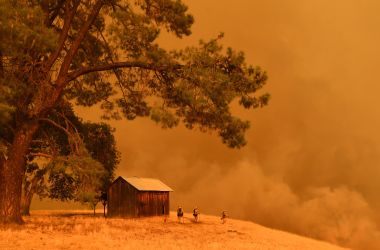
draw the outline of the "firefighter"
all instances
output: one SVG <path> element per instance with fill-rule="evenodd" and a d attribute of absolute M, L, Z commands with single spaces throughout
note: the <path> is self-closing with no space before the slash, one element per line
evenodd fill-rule
<path fill-rule="evenodd" d="M 227 217 L 228 217 L 227 212 L 228 211 L 222 211 L 221 218 L 222 224 L 226 223 Z"/>
<path fill-rule="evenodd" d="M 193 214 L 195 222 L 198 222 L 199 220 L 199 213 L 200 215 L 199 210 L 196 206 L 193 210 Z"/>
<path fill-rule="evenodd" d="M 177 213 L 178 222 L 181 223 L 183 223 L 183 217 L 184 213 L 182 207 L 180 206 L 178 206 Z"/>

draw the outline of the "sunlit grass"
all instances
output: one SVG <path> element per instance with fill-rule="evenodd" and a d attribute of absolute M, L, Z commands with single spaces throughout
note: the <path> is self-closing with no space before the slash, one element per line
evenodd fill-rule
<path fill-rule="evenodd" d="M 114 249 L 246 249 L 336 249 L 340 249 L 330 244 L 266 228 L 250 222 L 234 220 L 228 220 L 226 224 L 222 224 L 219 217 L 201 215 L 199 223 L 194 223 L 190 214 L 185 214 L 185 219 L 183 224 L 178 223 L 174 214 L 170 215 L 165 222 L 164 217 L 156 217 L 133 219 L 110 218 L 104 219 L 100 210 L 95 217 L 91 215 L 92 211 L 74 210 L 72 211 L 32 211 L 31 217 L 25 217 L 25 226 L 0 227 L 0 249 Z"/>

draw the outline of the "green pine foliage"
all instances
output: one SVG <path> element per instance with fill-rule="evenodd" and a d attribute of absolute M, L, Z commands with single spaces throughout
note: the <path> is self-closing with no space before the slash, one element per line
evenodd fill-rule
<path fill-rule="evenodd" d="M 172 128 L 182 122 L 190 129 L 196 127 L 203 131 L 216 130 L 224 142 L 230 147 L 238 148 L 246 144 L 244 135 L 250 123 L 234 116 L 228 107 L 236 98 L 244 108 L 257 108 L 265 106 L 269 99 L 268 93 L 256 94 L 266 83 L 267 77 L 265 71 L 247 64 L 243 53 L 230 48 L 224 49 L 221 45 L 223 34 L 208 41 L 200 41 L 199 46 L 188 47 L 178 51 L 165 51 L 156 40 L 163 31 L 172 33 L 179 38 L 190 35 L 194 18 L 188 12 L 188 7 L 178 0 L 155 0 L 121 1 L 99 1 L 102 7 L 80 44 L 66 74 L 62 96 L 79 105 L 90 106 L 98 104 L 106 111 L 102 117 L 108 119 L 124 117 L 131 120 L 141 116 L 148 116 L 166 128 Z M 4 60 L 11 66 L 5 69 L 5 78 L 12 90 L 8 103 L 28 114 L 28 110 L 38 106 L 46 94 L 55 83 L 64 58 L 68 55 L 73 43 L 94 6 L 94 1 L 48 1 L 2 1 L 0 9 L 1 13 L 6 13 L 1 18 L 1 50 Z M 64 24 L 70 13 L 70 8 L 74 15 L 69 28 L 68 35 L 54 64 L 48 69 L 44 68 L 63 34 Z M 47 80 L 46 89 L 40 90 L 38 85 Z M 25 65 L 12 65 L 12 60 Z M 153 97 L 156 102 L 149 101 Z"/>

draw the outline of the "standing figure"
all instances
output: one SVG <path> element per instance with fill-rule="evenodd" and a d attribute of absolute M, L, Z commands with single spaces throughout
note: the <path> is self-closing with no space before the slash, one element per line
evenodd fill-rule
<path fill-rule="evenodd" d="M 227 213 L 227 211 L 222 211 L 221 219 L 222 223 L 222 224 L 226 223 L 226 220 L 228 216 Z"/>
<path fill-rule="evenodd" d="M 193 210 L 193 215 L 196 223 L 197 222 L 199 221 L 199 210 L 196 206 Z"/>
<path fill-rule="evenodd" d="M 178 206 L 177 213 L 177 215 L 179 223 L 183 223 L 183 217 L 184 213 L 182 207 L 180 206 Z"/>

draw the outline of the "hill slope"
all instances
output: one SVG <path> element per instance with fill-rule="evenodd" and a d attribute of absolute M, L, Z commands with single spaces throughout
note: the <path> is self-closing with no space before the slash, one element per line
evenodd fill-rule
<path fill-rule="evenodd" d="M 25 218 L 27 224 L 21 227 L 0 228 L 0 249 L 125 249 L 247 249 L 305 249 L 338 250 L 342 248 L 323 242 L 268 228 L 249 222 L 229 219 L 226 224 L 221 224 L 219 218 L 214 216 L 201 215 L 199 223 L 194 223 L 187 213 L 183 224 L 178 223 L 174 214 L 170 215 L 165 223 L 162 217 L 135 219 L 105 219 L 99 216 L 95 217 L 81 213 L 69 211 L 62 212 L 44 211 L 33 211 L 31 217 Z"/>

